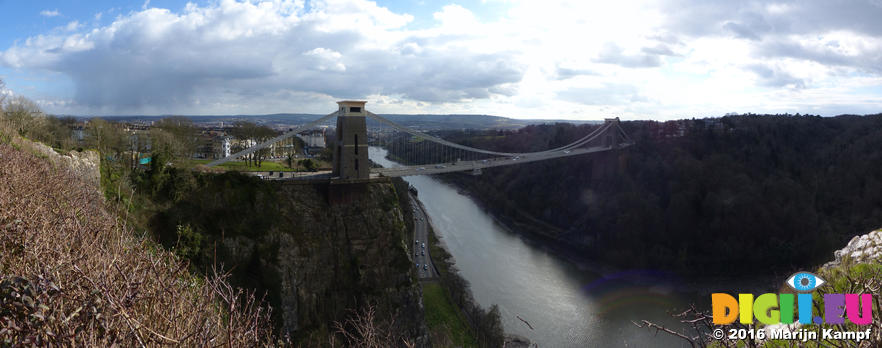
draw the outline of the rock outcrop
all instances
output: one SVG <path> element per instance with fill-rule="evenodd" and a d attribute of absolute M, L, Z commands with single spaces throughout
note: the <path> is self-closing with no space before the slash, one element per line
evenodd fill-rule
<path fill-rule="evenodd" d="M 348 311 L 369 306 L 377 307 L 378 313 L 390 314 L 396 320 L 394 331 L 408 333 L 407 337 L 419 337 L 425 334 L 422 322 L 421 293 L 414 279 L 412 264 L 401 241 L 406 232 L 394 189 L 390 183 L 364 184 L 362 195 L 345 204 L 328 204 L 324 185 L 279 185 L 278 200 L 273 203 L 278 205 L 282 223 L 271 226 L 266 234 L 224 239 L 218 251 L 219 255 L 239 265 L 251 265 L 249 269 L 269 291 L 281 314 L 283 332 L 295 332 L 305 329 L 321 328 L 348 315 Z"/>
<path fill-rule="evenodd" d="M 834 259 L 823 266 L 823 268 L 831 268 L 842 264 L 846 258 L 852 263 L 860 263 L 880 260 L 882 257 L 882 228 L 866 234 L 853 237 L 845 247 L 834 252 Z"/>
<path fill-rule="evenodd" d="M 66 154 L 60 154 L 50 147 L 42 143 L 25 139 L 21 137 L 15 137 L 12 141 L 16 145 L 27 149 L 35 155 L 48 158 L 51 162 L 57 166 L 71 170 L 75 175 L 83 179 L 88 183 L 93 185 L 98 189 L 100 182 L 100 158 L 98 152 L 93 150 L 77 151 L 71 151 Z"/>

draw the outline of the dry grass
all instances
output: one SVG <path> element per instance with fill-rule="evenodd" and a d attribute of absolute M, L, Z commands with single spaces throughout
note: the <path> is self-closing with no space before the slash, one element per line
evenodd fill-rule
<path fill-rule="evenodd" d="M 59 346 L 264 346 L 273 344 L 268 310 L 258 305 L 253 295 L 230 287 L 221 276 L 215 275 L 204 279 L 192 276 L 183 262 L 146 239 L 136 237 L 115 214 L 107 209 L 97 188 L 86 183 L 62 166 L 57 166 L 0 142 L 0 346 L 18 345 Z"/>

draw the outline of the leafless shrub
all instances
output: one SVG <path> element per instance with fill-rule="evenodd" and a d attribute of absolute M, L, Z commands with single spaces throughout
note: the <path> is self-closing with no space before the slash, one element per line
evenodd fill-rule
<path fill-rule="evenodd" d="M 633 323 L 638 327 L 650 329 L 657 333 L 661 333 L 681 338 L 693 347 L 697 347 L 704 348 L 709 346 L 716 347 L 736 348 L 737 347 L 757 347 L 756 341 L 748 340 L 741 341 L 737 340 L 729 340 L 725 337 L 718 340 L 712 336 L 713 330 L 717 328 L 723 328 L 724 332 L 728 332 L 728 329 L 748 329 L 748 326 L 737 322 L 730 325 L 720 326 L 713 324 L 712 316 L 705 312 L 698 310 L 694 305 L 683 312 L 672 315 L 691 329 L 689 330 L 677 331 L 643 319 L 640 323 Z"/>
<path fill-rule="evenodd" d="M 375 348 L 396 347 L 394 346 L 413 348 L 414 344 L 406 340 L 403 335 L 397 334 L 391 328 L 395 327 L 393 317 L 386 321 L 380 320 L 376 315 L 376 308 L 372 305 L 368 305 L 360 311 L 351 310 L 351 315 L 343 322 L 335 322 L 334 327 L 337 333 L 345 338 L 348 346 L 355 347 Z"/>
<path fill-rule="evenodd" d="M 253 294 L 231 287 L 223 275 L 213 274 L 203 278 L 190 275 L 184 262 L 147 239 L 137 237 L 116 214 L 103 207 L 104 202 L 96 187 L 89 185 L 62 166 L 54 166 L 32 155 L 17 150 L 5 143 L 0 143 L 0 346 L 18 345 L 57 346 L 262 346 L 273 345 L 269 310 L 259 305 Z"/>

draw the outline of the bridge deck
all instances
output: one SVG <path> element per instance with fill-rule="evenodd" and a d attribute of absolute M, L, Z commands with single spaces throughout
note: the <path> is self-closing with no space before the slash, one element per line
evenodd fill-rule
<path fill-rule="evenodd" d="M 477 170 L 487 168 L 512 165 L 558 158 L 608 151 L 626 147 L 633 144 L 625 143 L 615 147 L 594 147 L 582 148 L 538 154 L 522 155 L 511 157 L 498 157 L 484 160 L 451 162 L 443 163 L 394 167 L 388 168 L 372 168 L 370 179 L 354 180 L 348 182 L 366 182 L 382 178 L 421 175 L 426 175 Z M 315 181 L 327 181 L 332 179 L 330 170 L 310 173 L 300 172 L 250 172 L 248 173 L 268 180 Z"/>
<path fill-rule="evenodd" d="M 611 147 L 590 147 L 540 154 L 513 156 L 515 157 L 499 157 L 485 160 L 473 161 L 462 161 L 434 164 L 406 166 L 387 168 L 375 168 L 371 170 L 372 174 L 376 174 L 386 177 L 398 177 L 416 175 L 426 175 L 465 171 L 494 167 L 512 165 L 528 162 L 540 161 L 549 159 L 566 157 L 612 150 L 617 148 Z M 631 144 L 622 144 L 618 148 L 629 146 Z"/>

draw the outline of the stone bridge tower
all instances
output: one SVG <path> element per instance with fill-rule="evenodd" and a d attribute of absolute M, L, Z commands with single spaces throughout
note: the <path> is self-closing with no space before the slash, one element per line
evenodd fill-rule
<path fill-rule="evenodd" d="M 338 101 L 340 114 L 337 119 L 336 128 L 336 143 L 333 151 L 333 176 L 342 179 L 368 179 L 370 175 L 370 163 L 368 159 L 368 152 L 365 101 Z"/>
<path fill-rule="evenodd" d="M 607 123 L 613 123 L 612 127 L 605 131 L 602 140 L 603 146 L 614 148 L 618 149 L 621 145 L 621 139 L 618 132 L 619 128 L 619 118 L 618 117 L 614 118 L 606 118 L 605 121 Z"/>

